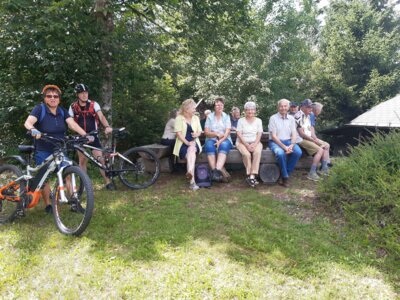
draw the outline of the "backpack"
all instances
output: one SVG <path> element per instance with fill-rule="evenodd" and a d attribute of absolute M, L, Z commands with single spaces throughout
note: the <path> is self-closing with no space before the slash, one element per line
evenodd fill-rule
<path fill-rule="evenodd" d="M 85 109 L 86 110 L 82 110 L 80 104 L 79 106 L 78 100 L 71 105 L 72 110 L 74 114 L 74 119 L 77 124 L 80 116 L 82 116 L 84 124 L 83 125 L 85 132 L 86 130 L 86 118 L 88 117 L 92 117 L 94 118 L 97 125 L 99 124 L 99 121 L 98 116 L 94 109 L 95 101 L 91 101 L 86 104 Z"/>
<path fill-rule="evenodd" d="M 42 122 L 45 116 L 46 112 L 46 107 L 44 103 L 41 103 L 41 112 L 39 120 L 39 123 Z M 59 112 L 62 116 L 64 120 L 64 110 L 62 108 L 58 107 L 57 108 L 57 112 Z"/>
<path fill-rule="evenodd" d="M 211 187 L 212 180 L 210 171 L 207 164 L 197 164 L 195 167 L 195 180 L 196 184 L 200 187 Z"/>

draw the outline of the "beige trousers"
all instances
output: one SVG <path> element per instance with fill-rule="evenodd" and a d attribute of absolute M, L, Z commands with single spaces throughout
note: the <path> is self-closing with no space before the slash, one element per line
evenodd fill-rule
<path fill-rule="evenodd" d="M 252 152 L 252 153 L 248 151 L 245 145 L 237 141 L 236 143 L 236 147 L 242 155 L 242 159 L 246 169 L 246 174 L 249 175 L 253 174 L 257 175 L 259 171 L 259 167 L 261 158 L 262 149 L 263 147 L 261 142 L 259 142 L 254 152 Z"/>

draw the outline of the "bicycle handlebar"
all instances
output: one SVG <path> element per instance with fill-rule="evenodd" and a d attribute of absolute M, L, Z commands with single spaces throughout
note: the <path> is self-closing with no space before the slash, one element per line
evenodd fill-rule
<path fill-rule="evenodd" d="M 66 136 L 62 138 L 59 138 L 51 136 L 45 133 L 41 133 L 41 135 L 40 139 L 44 139 L 46 141 L 51 143 L 59 148 L 65 148 L 71 145 L 90 143 L 89 137 L 92 136 L 88 134 L 84 136 Z"/>

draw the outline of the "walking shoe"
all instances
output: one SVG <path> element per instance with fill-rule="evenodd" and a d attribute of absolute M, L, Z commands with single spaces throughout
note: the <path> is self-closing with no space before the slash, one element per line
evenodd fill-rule
<path fill-rule="evenodd" d="M 285 177 L 280 177 L 278 183 L 280 185 L 286 188 L 290 187 L 289 186 L 289 178 Z"/>
<path fill-rule="evenodd" d="M 199 186 L 194 182 L 190 184 L 189 188 L 194 191 L 198 190 L 199 188 Z"/>
<path fill-rule="evenodd" d="M 16 216 L 19 218 L 21 218 L 25 217 L 25 213 L 23 208 L 17 208 L 16 212 Z"/>
<path fill-rule="evenodd" d="M 318 181 L 321 179 L 316 172 L 309 172 L 307 175 L 307 177 L 309 180 Z"/>
<path fill-rule="evenodd" d="M 45 207 L 45 212 L 48 214 L 52 214 L 53 213 L 52 208 L 52 204 L 51 206 L 50 204 Z"/>
<path fill-rule="evenodd" d="M 108 190 L 115 190 L 116 188 L 114 184 L 114 183 L 111 182 L 107 184 L 106 183 L 105 188 Z"/>
<path fill-rule="evenodd" d="M 329 176 L 329 169 L 321 169 L 319 173 L 321 175 L 325 176 Z"/>
<path fill-rule="evenodd" d="M 216 169 L 212 170 L 212 181 L 221 182 L 222 180 L 222 176 L 223 178 L 221 171 L 220 171 Z"/>

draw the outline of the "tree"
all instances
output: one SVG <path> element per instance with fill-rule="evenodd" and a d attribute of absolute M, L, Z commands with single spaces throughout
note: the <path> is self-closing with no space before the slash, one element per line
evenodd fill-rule
<path fill-rule="evenodd" d="M 381 1 L 379 5 L 374 1 L 357 0 L 353 1 L 340 0 L 331 3 L 331 7 L 327 10 L 326 24 L 323 29 L 321 41 L 321 55 L 314 65 L 314 83 L 316 87 L 314 91 L 314 97 L 319 99 L 326 104 L 326 114 L 338 123 L 346 123 L 372 106 L 398 93 L 400 86 L 400 68 L 399 64 L 400 32 L 399 19 L 387 1 Z M 383 4 L 385 9 L 380 9 Z"/>

